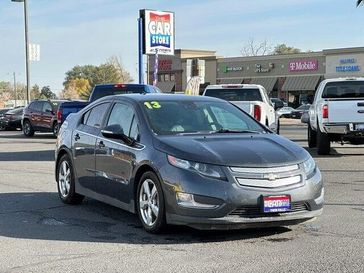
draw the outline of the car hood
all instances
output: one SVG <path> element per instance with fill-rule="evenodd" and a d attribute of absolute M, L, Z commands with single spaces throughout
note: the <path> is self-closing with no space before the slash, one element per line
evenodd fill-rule
<path fill-rule="evenodd" d="M 155 138 L 153 142 L 156 149 L 160 151 L 182 159 L 204 163 L 229 166 L 262 167 L 267 167 L 282 166 L 300 163 L 307 159 L 309 156 L 308 152 L 286 138 L 273 134 L 216 134 L 216 135 L 160 136 Z"/>

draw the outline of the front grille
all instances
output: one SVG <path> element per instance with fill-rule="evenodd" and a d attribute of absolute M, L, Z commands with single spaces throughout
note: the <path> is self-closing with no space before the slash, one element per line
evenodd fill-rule
<path fill-rule="evenodd" d="M 299 165 L 295 165 L 285 166 L 280 167 L 264 168 L 252 168 L 234 167 L 230 167 L 232 175 L 240 186 L 249 187 L 270 189 L 297 186 L 301 186 L 304 182 L 302 170 L 300 169 Z"/>
<path fill-rule="evenodd" d="M 228 216 L 237 216 L 247 218 L 253 218 L 268 217 L 281 216 L 288 213 L 292 213 L 304 211 L 310 211 L 309 204 L 305 202 L 292 202 L 291 205 L 291 210 L 286 212 L 268 213 L 263 213 L 260 206 L 245 206 L 239 207 L 233 211 L 228 214 Z"/>

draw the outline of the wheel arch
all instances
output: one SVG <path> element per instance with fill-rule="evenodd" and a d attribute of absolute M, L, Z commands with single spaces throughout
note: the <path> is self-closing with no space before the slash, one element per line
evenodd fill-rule
<path fill-rule="evenodd" d="M 151 164 L 147 163 L 144 163 L 140 165 L 136 170 L 133 181 L 132 191 L 133 203 L 132 201 L 133 206 L 132 211 L 133 213 L 137 213 L 136 212 L 137 203 L 136 205 L 137 200 L 137 192 L 139 183 L 141 178 L 143 174 L 149 171 L 154 173 L 158 178 L 160 181 L 161 183 L 162 181 L 161 177 L 159 173 Z"/>
<path fill-rule="evenodd" d="M 73 160 L 71 151 L 66 147 L 64 146 L 58 149 L 57 157 L 55 163 L 55 176 L 56 182 L 58 179 L 58 167 L 59 161 L 63 155 L 64 156 L 66 154 L 68 155 L 73 165 Z"/>

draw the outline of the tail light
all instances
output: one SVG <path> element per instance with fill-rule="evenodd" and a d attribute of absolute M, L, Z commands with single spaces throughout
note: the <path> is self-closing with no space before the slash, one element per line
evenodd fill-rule
<path fill-rule="evenodd" d="M 58 110 L 57 113 L 57 119 L 60 123 L 62 120 L 62 110 Z"/>
<path fill-rule="evenodd" d="M 259 121 L 261 120 L 261 107 L 258 105 L 254 105 L 254 118 Z"/>
<path fill-rule="evenodd" d="M 328 105 L 323 105 L 322 108 L 322 118 L 327 119 L 328 119 L 328 113 L 329 115 L 328 110 Z"/>

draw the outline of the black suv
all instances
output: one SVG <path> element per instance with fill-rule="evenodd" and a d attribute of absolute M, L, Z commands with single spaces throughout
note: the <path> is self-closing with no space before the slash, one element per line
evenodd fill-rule
<path fill-rule="evenodd" d="M 30 103 L 24 110 L 22 122 L 22 126 L 24 135 L 29 137 L 34 135 L 34 131 L 47 132 L 52 132 L 56 136 L 58 132 L 57 114 L 56 114 L 60 103 L 64 102 L 64 100 L 35 100 Z"/>

